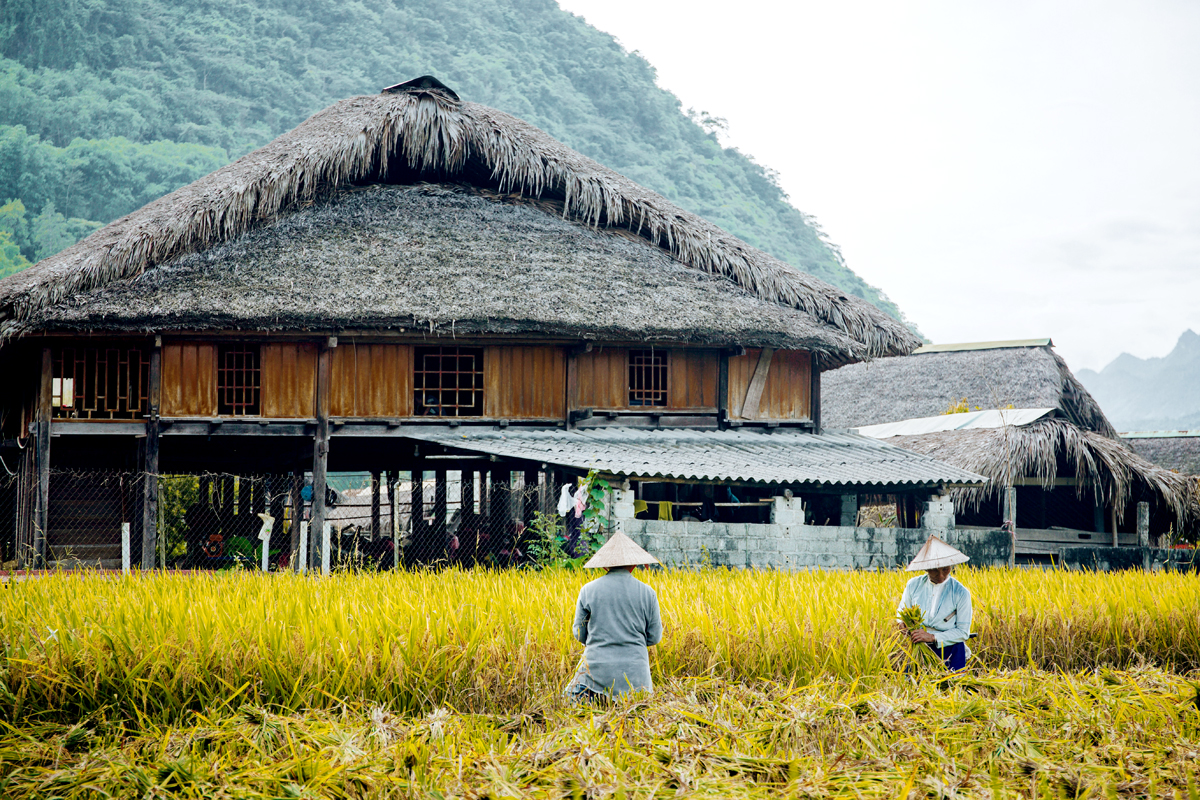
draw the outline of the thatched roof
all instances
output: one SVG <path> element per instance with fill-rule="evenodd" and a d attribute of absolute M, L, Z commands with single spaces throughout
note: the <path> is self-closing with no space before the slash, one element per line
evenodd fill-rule
<path fill-rule="evenodd" d="M 0 342 L 45 326 L 106 324 L 154 328 L 178 316 L 198 319 L 206 312 L 169 305 L 182 298 L 180 285 L 169 287 L 173 268 L 197 279 L 210 263 L 219 276 L 238 276 L 237 254 L 260 259 L 246 268 L 267 279 L 267 254 L 286 256 L 270 291 L 258 286 L 223 317 L 224 323 L 258 329 L 305 324 L 330 329 L 379 324 L 392 317 L 432 329 L 469 326 L 485 330 L 557 324 L 531 313 L 529 307 L 557 303 L 558 296 L 499 292 L 480 280 L 473 291 L 488 297 L 475 314 L 467 296 L 440 297 L 393 307 L 381 299 L 368 314 L 357 307 L 368 286 L 378 288 L 389 281 L 439 290 L 431 271 L 457 269 L 446 219 L 435 211 L 372 239 L 366 226 L 387 215 L 387 202 L 412 202 L 419 194 L 377 190 L 366 199 L 343 191 L 369 184 L 460 183 L 491 192 L 490 196 L 459 194 L 477 222 L 503 225 L 518 220 L 552 233 L 552 221 L 533 222 L 534 213 L 568 220 L 575 242 L 587 242 L 591 253 L 617 253 L 583 268 L 567 247 L 548 245 L 549 235 L 530 238 L 528 251 L 501 246 L 489 252 L 490 236 L 477 233 L 465 243 L 476 264 L 508 261 L 508 280 L 534 264 L 530 277 L 572 283 L 594 314 L 564 312 L 563 325 L 570 330 L 609 331 L 605 305 L 612 299 L 590 285 L 610 266 L 619 272 L 615 282 L 628 284 L 653 271 L 688 270 L 664 276 L 660 290 L 679 290 L 687 273 L 701 294 L 658 309 L 653 301 L 624 306 L 628 313 L 642 313 L 623 328 L 630 334 L 676 336 L 701 329 L 712 341 L 749 336 L 750 322 L 728 330 L 717 327 L 734 316 L 716 308 L 678 324 L 660 317 L 696 301 L 741 303 L 738 310 L 764 316 L 762 344 L 818 341 L 825 364 L 908 352 L 920 342 L 901 324 L 867 303 L 765 254 L 505 113 L 456 99 L 435 88 L 352 98 L 335 104 L 259 150 L 99 230 L 80 243 L 0 283 Z M 304 283 L 320 270 L 334 271 L 346 291 L 306 318 L 273 313 L 285 279 L 288 293 L 312 297 Z M 321 262 L 304 262 L 303 250 L 319 240 L 319 232 L 305 237 L 299 251 L 287 251 L 287 235 L 327 222 L 337 224 L 345 234 L 342 245 L 324 244 Z M 121 318 L 113 303 L 138 296 L 149 287 L 165 305 L 148 302 Z M 251 286 L 206 277 L 205 289 L 220 297 L 239 296 Z M 542 201 L 520 209 L 500 206 L 508 194 Z M 442 248 L 430 254 L 431 240 L 413 237 L 423 226 Z M 465 283 L 453 274 L 443 288 L 453 293 Z M 147 284 L 132 283 L 145 273 Z"/>
<path fill-rule="evenodd" d="M 757 298 L 724 280 L 687 268 L 656 247 L 571 222 L 527 203 L 504 202 L 466 187 L 419 184 L 403 186 L 373 185 L 357 191 L 344 191 L 217 247 L 178 258 L 133 280 L 117 281 L 42 311 L 40 324 L 59 329 L 116 330 L 323 330 L 335 319 L 341 329 L 395 329 L 447 335 L 553 333 L 601 340 L 676 341 L 717 344 L 758 341 L 780 347 L 809 349 L 835 361 L 859 344 L 805 313 Z"/>
<path fill-rule="evenodd" d="M 1052 489 L 1061 464 L 1069 465 L 1081 484 L 1079 493 L 1091 488 L 1108 503 L 1121 507 L 1143 492 L 1156 495 L 1184 529 L 1200 520 L 1195 481 L 1148 462 L 1123 445 L 1120 440 L 1081 428 L 1067 420 L 1047 418 L 1028 425 L 952 431 L 914 436 L 896 436 L 883 441 L 990 478 L 983 487 L 956 490 L 953 494 L 958 508 L 977 507 L 983 500 L 998 500 L 999 492 L 1018 478 L 1036 478 L 1046 490 Z"/>
<path fill-rule="evenodd" d="M 1179 432 L 1137 433 L 1121 434 L 1122 441 L 1144 459 L 1166 469 L 1192 476 L 1200 476 L 1200 431 L 1189 431 L 1185 433 Z"/>
<path fill-rule="evenodd" d="M 1117 434 L 1097 404 L 1049 344 L 1028 346 L 995 346 L 989 349 L 942 350 L 845 366 L 822 376 L 822 423 L 829 428 L 847 428 L 933 416 L 944 413 L 950 406 L 966 398 L 970 409 L 1035 408 L 1055 408 L 1059 415 L 1082 428 L 1112 437 Z"/>

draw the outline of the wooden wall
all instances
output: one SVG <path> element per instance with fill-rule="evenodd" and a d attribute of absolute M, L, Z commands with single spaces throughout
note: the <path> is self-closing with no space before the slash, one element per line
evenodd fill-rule
<path fill-rule="evenodd" d="M 413 412 L 413 386 L 412 347 L 408 345 L 382 344 L 359 344 L 344 340 L 331 354 L 330 415 L 334 417 L 386 418 L 411 416 Z"/>
<path fill-rule="evenodd" d="M 216 347 L 213 343 L 164 342 L 161 357 L 161 393 L 160 415 L 170 417 L 208 417 L 217 416 Z"/>
<path fill-rule="evenodd" d="M 318 347 L 314 344 L 296 343 L 264 344 L 261 348 L 261 416 L 272 418 L 311 418 L 315 416 L 315 403 L 317 356 Z"/>
<path fill-rule="evenodd" d="M 729 398 L 728 406 L 731 417 L 744 419 L 783 420 L 811 419 L 812 408 L 811 399 L 811 356 L 807 351 L 776 350 L 771 358 L 757 413 L 752 415 L 744 415 L 743 403 L 762 354 L 761 349 L 748 349 L 746 355 L 729 359 L 728 376 Z"/>
<path fill-rule="evenodd" d="M 627 351 L 619 348 L 598 348 L 592 351 L 578 354 L 575 364 L 575 395 L 571 404 L 571 408 L 622 409 L 628 407 Z"/>
<path fill-rule="evenodd" d="M 628 401 L 628 350 L 621 348 L 600 348 L 580 355 L 576 359 L 576 389 L 572 407 L 577 408 L 647 410 L 644 406 L 630 407 Z M 719 357 L 716 351 L 700 350 L 674 350 L 668 351 L 668 405 L 659 409 L 669 411 L 688 410 L 716 412 L 717 407 Z"/>
<path fill-rule="evenodd" d="M 493 418 L 562 419 L 565 413 L 565 395 L 566 361 L 563 348 L 552 346 L 494 346 L 485 348 L 484 361 L 484 416 Z"/>
<path fill-rule="evenodd" d="M 690 410 L 716 412 L 718 404 L 717 399 L 719 364 L 719 355 L 714 351 L 690 350 L 671 351 L 668 367 L 669 410 Z"/>
<path fill-rule="evenodd" d="M 526 419 L 562 419 L 569 399 L 571 408 L 583 408 L 646 411 L 628 406 L 627 349 L 603 347 L 575 356 L 573 389 L 567 398 L 567 357 L 562 346 L 486 346 L 484 361 L 484 416 L 488 418 Z M 412 346 L 401 344 L 360 344 L 344 339 L 330 354 L 330 415 L 335 417 L 370 418 L 402 418 L 413 414 Z M 811 355 L 802 351 L 774 351 L 756 415 L 743 415 L 743 404 L 762 351 L 751 348 L 745 356 L 729 358 L 727 406 L 732 418 L 798 420 L 811 419 Z M 172 417 L 209 417 L 217 415 L 216 344 L 167 341 L 162 348 L 162 415 Z M 310 343 L 271 343 L 262 345 L 262 416 L 270 418 L 311 418 L 314 414 L 318 345 Z M 715 350 L 669 350 L 668 405 L 662 410 L 713 413 L 718 406 L 719 355 Z"/>

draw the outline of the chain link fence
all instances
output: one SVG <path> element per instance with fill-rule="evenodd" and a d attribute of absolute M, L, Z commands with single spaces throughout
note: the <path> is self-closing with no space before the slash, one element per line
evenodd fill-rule
<path fill-rule="evenodd" d="M 51 569 L 152 567 L 179 570 L 265 569 L 272 571 L 314 569 L 383 570 L 449 566 L 526 567 L 591 554 L 596 537 L 585 534 L 583 520 L 570 513 L 561 517 L 556 508 L 563 484 L 575 482 L 555 473 L 499 470 L 355 473 L 328 474 L 323 525 L 314 527 L 311 474 L 164 474 L 157 477 L 157 503 L 150 502 L 156 483 L 140 472 L 53 469 L 50 473 L 45 537 L 38 537 L 30 503 L 19 476 L 0 476 L 0 516 L 3 520 L 3 556 L 7 567 L 42 565 Z"/>

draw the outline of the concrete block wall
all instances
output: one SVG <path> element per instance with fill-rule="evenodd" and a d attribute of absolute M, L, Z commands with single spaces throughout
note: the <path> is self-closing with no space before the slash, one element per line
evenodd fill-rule
<path fill-rule="evenodd" d="M 703 565 L 738 568 L 785 569 L 889 569 L 907 564 L 932 532 L 927 529 L 865 528 L 845 526 L 825 526 L 704 522 L 671 522 L 647 520 L 624 520 L 620 523 L 627 534 L 666 565 L 683 567 Z M 940 531 L 939 534 L 971 555 L 970 548 L 980 553 L 992 546 L 987 537 L 973 532 Z M 1007 563 L 1006 544 L 1002 552 L 991 557 Z"/>

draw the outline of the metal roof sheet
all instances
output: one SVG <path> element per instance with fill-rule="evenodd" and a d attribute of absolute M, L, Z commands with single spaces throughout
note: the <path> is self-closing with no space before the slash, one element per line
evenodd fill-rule
<path fill-rule="evenodd" d="M 948 431 L 985 428 L 998 428 L 1007 425 L 1020 427 L 1056 413 L 1054 408 L 1014 409 L 989 410 L 941 415 L 859 427 L 852 429 L 861 435 L 877 439 L 882 439 L 897 436 L 918 435 Z"/>
<path fill-rule="evenodd" d="M 939 352 L 948 352 L 1016 348 L 1053 346 L 1053 341 L 1049 338 L 1006 340 L 967 343 L 937 344 L 924 345 L 913 351 L 912 355 Z"/>
<path fill-rule="evenodd" d="M 1147 439 L 1170 438 L 1181 438 L 1200 437 L 1200 429 L 1192 430 L 1173 430 L 1151 431 L 1133 431 L 1121 432 L 1117 435 L 1124 439 Z"/>
<path fill-rule="evenodd" d="M 613 427 L 584 430 L 413 429 L 404 436 L 470 451 L 632 477 L 751 483 L 854 485 L 928 485 L 944 483 L 981 485 L 986 478 L 925 456 L 852 433 L 809 433 L 776 429 L 704 431 L 681 429 L 654 430 Z"/>

